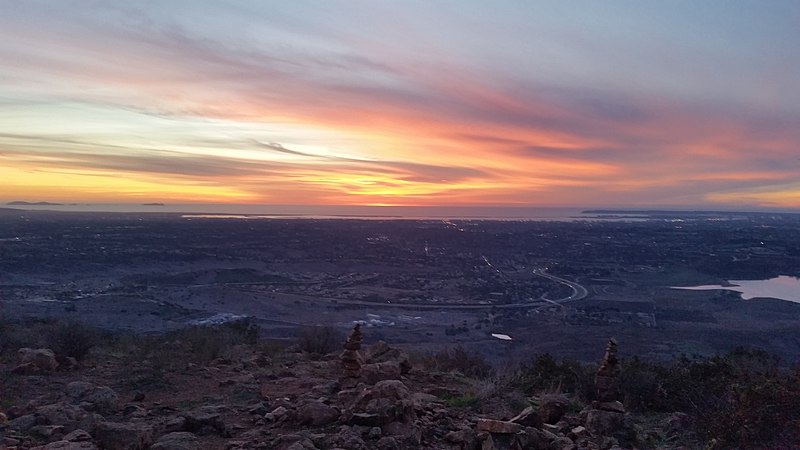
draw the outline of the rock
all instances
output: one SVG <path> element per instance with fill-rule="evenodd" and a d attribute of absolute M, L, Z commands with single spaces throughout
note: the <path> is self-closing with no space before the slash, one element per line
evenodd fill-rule
<path fill-rule="evenodd" d="M 75 382 L 68 383 L 65 388 L 65 394 L 71 399 L 76 401 L 92 390 L 95 386 L 91 383 L 80 381 L 73 381 Z"/>
<path fill-rule="evenodd" d="M 475 435 L 473 431 L 469 429 L 461 429 L 463 430 L 452 431 L 448 432 L 445 436 L 445 440 L 452 443 L 458 444 L 462 444 L 462 447 L 466 447 L 469 448 L 473 446 L 469 445 L 474 441 Z"/>
<path fill-rule="evenodd" d="M 343 413 L 343 420 L 355 424 L 369 426 L 382 426 L 394 422 L 410 423 L 416 419 L 416 415 L 413 402 L 410 398 L 410 391 L 400 380 L 386 380 L 378 383 L 371 388 L 364 389 L 353 402 L 350 408 Z"/>
<path fill-rule="evenodd" d="M 570 432 L 571 437 L 576 440 L 579 439 L 583 439 L 589 436 L 589 432 L 588 431 L 585 427 L 581 426 L 578 426 L 571 429 Z"/>
<path fill-rule="evenodd" d="M 88 442 L 92 441 L 92 437 L 89 433 L 82 429 L 77 429 L 64 436 L 64 440 L 72 442 Z"/>
<path fill-rule="evenodd" d="M 341 426 L 336 436 L 333 438 L 332 443 L 334 447 L 351 450 L 358 450 L 367 448 L 359 433 L 355 432 L 352 427 L 346 426 Z"/>
<path fill-rule="evenodd" d="M 380 427 L 371 427 L 369 431 L 368 435 L 370 439 L 377 439 L 381 437 L 382 435 L 382 431 Z"/>
<path fill-rule="evenodd" d="M 381 427 L 383 435 L 394 436 L 407 445 L 416 445 L 420 444 L 422 437 L 422 430 L 418 427 L 411 423 L 396 421 L 384 425 Z"/>
<path fill-rule="evenodd" d="M 32 414 L 21 416 L 7 422 L 8 429 L 24 432 L 28 430 L 37 424 L 37 417 Z"/>
<path fill-rule="evenodd" d="M 488 419 L 479 419 L 476 425 L 476 431 L 484 431 L 497 434 L 514 434 L 522 430 L 523 426 L 515 423 L 496 420 Z"/>
<path fill-rule="evenodd" d="M 361 367 L 360 377 L 366 384 L 374 384 L 380 381 L 387 380 L 398 380 L 401 378 L 402 370 L 399 363 L 393 362 L 384 362 L 382 363 L 367 364 Z"/>
<path fill-rule="evenodd" d="M 186 418 L 182 416 L 172 416 L 165 421 L 163 425 L 163 431 L 168 433 L 175 432 L 179 432 L 183 431 L 186 427 Z"/>
<path fill-rule="evenodd" d="M 378 383 L 374 386 L 371 392 L 374 397 L 386 398 L 398 400 L 406 399 L 410 397 L 410 391 L 400 380 L 386 380 Z"/>
<path fill-rule="evenodd" d="M 222 406 L 201 406 L 182 415 L 186 419 L 185 430 L 201 434 L 215 432 L 223 436 L 227 434 L 227 428 L 221 417 L 223 412 L 229 408 Z"/>
<path fill-rule="evenodd" d="M 119 398 L 115 391 L 108 387 L 104 386 L 97 386 L 89 383 L 77 381 L 68 384 L 65 390 L 67 396 L 71 399 L 73 403 L 80 404 L 88 411 L 97 411 L 104 414 L 112 414 L 116 412 L 120 409 Z"/>
<path fill-rule="evenodd" d="M 37 425 L 30 428 L 28 432 L 32 435 L 34 435 L 50 440 L 54 437 L 59 437 L 63 436 L 64 430 L 64 425 Z"/>
<path fill-rule="evenodd" d="M 303 439 L 294 443 L 285 449 L 287 450 L 318 450 L 316 446 L 308 439 Z"/>
<path fill-rule="evenodd" d="M 101 447 L 107 450 L 140 450 L 148 448 L 153 442 L 153 428 L 147 424 L 135 423 L 100 422 L 97 426 L 94 434 L 97 441 Z"/>
<path fill-rule="evenodd" d="M 173 432 L 161 436 L 158 440 L 150 449 L 153 450 L 196 450 L 200 449 L 199 440 L 195 434 L 187 432 Z"/>
<path fill-rule="evenodd" d="M 127 417 L 134 418 L 142 418 L 148 416 L 148 411 L 144 408 L 138 405 L 133 404 L 129 404 L 124 407 L 123 411 L 123 415 Z"/>
<path fill-rule="evenodd" d="M 596 409 L 607 411 L 622 413 L 624 414 L 626 411 L 622 403 L 618 401 L 612 401 L 608 402 L 593 402 L 592 406 Z"/>
<path fill-rule="evenodd" d="M 19 373 L 52 372 L 58 369 L 58 364 L 54 352 L 50 349 L 39 348 L 41 349 L 22 348 L 18 350 L 17 357 L 18 364 L 16 368 L 12 369 L 12 372 Z M 17 369 L 24 366 L 26 368 L 19 371 Z"/>
<path fill-rule="evenodd" d="M 569 401 L 564 395 L 544 395 L 539 398 L 539 414 L 544 423 L 553 424 L 557 423 L 562 418 L 566 411 L 569 403 Z"/>
<path fill-rule="evenodd" d="M 378 414 L 370 413 L 353 413 L 350 421 L 356 425 L 372 427 L 376 426 L 381 425 L 382 421 Z"/>
<path fill-rule="evenodd" d="M 263 401 L 251 405 L 247 408 L 247 412 L 252 415 L 263 416 L 270 411 L 269 408 L 269 404 Z"/>
<path fill-rule="evenodd" d="M 380 438 L 376 444 L 377 450 L 399 450 L 400 446 L 395 438 L 387 436 Z"/>
<path fill-rule="evenodd" d="M 536 412 L 534 408 L 529 406 L 527 407 L 516 416 L 508 421 L 526 427 L 541 428 L 542 424 L 542 420 L 538 413 Z"/>
<path fill-rule="evenodd" d="M 300 406 L 297 410 L 296 419 L 303 425 L 319 426 L 329 424 L 337 421 L 340 415 L 340 411 L 338 409 L 317 401 L 310 401 Z"/>
<path fill-rule="evenodd" d="M 76 428 L 81 421 L 90 415 L 80 407 L 66 402 L 60 402 L 53 404 L 47 405 L 40 407 L 35 410 L 36 415 L 41 416 L 46 424 L 55 425 L 62 425 L 67 427 L 71 431 Z"/>
<path fill-rule="evenodd" d="M 1 412 L 0 413 L 0 425 L 5 424 L 8 420 L 7 415 Z"/>
<path fill-rule="evenodd" d="M 288 412 L 287 408 L 283 407 L 284 406 L 279 406 L 272 411 L 264 415 L 264 418 L 272 422 L 277 421 L 286 416 Z"/>

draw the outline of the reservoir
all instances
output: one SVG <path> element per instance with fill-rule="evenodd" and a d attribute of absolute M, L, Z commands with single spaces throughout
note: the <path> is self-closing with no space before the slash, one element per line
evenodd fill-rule
<path fill-rule="evenodd" d="M 730 286 L 714 285 L 706 285 L 687 287 L 671 287 L 675 289 L 698 290 L 728 290 L 742 293 L 742 299 L 748 300 L 754 298 L 775 298 L 800 303 L 800 278 L 782 275 L 780 276 L 766 280 L 733 280 L 729 281 Z"/>

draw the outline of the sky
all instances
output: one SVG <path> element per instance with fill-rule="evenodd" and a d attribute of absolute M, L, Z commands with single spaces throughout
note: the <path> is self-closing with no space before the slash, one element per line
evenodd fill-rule
<path fill-rule="evenodd" d="M 800 209 L 800 2 L 751 0 L 519 1 L 420 0 L 208 1 L 0 0 L 0 202 L 19 200 L 61 202 L 134 203 L 143 202 L 326 205 L 457 205 L 742 208 Z"/>

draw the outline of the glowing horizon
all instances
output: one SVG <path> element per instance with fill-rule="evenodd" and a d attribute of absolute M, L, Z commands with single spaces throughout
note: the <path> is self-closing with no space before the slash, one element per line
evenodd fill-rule
<path fill-rule="evenodd" d="M 464 2 L 285 2 L 225 1 L 169 2 L 145 5 L 73 0 L 59 3 L 32 1 L 1 4 L 0 79 L 0 201 L 127 203 L 157 202 L 316 205 L 468 205 L 771 208 L 800 209 L 800 54 L 794 48 L 800 32 L 792 18 L 800 17 L 800 6 L 794 2 L 588 2 L 578 7 L 555 1 L 489 4 Z"/>

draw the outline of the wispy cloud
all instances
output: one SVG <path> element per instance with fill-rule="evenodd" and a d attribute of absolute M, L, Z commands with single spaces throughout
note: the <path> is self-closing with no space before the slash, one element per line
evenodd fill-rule
<path fill-rule="evenodd" d="M 171 3 L 145 5 L 79 1 L 50 4 L 31 1 L 0 8 L 0 24 L 8 36 L 0 44 L 0 104 L 0 158 L 5 166 L 20 171 L 65 169 L 165 184 L 163 196 L 169 197 L 169 178 L 244 192 L 249 201 L 329 202 L 600 204 L 704 204 L 729 201 L 735 192 L 757 204 L 797 206 L 794 180 L 800 179 L 800 113 L 795 89 L 800 58 L 777 48 L 784 59 L 769 59 L 755 51 L 797 33 L 781 18 L 759 10 L 757 20 L 774 20 L 774 38 L 768 31 L 736 52 L 707 41 L 695 47 L 679 45 L 694 29 L 649 31 L 637 23 L 650 20 L 652 6 L 638 5 L 629 17 L 596 15 L 619 25 L 613 30 L 591 22 L 585 32 L 568 27 L 573 13 L 555 4 L 532 11 L 502 6 L 490 11 L 443 4 L 387 8 L 380 5 L 260 5 L 243 2 L 200 2 L 188 12 Z M 662 75 L 648 65 L 660 58 L 687 65 L 686 75 L 665 64 Z M 650 40 L 649 45 L 621 38 L 633 29 Z M 708 35 L 726 37 L 737 31 L 721 23 Z M 718 65 L 735 71 L 714 74 L 706 58 L 719 57 Z M 420 11 L 445 12 L 436 28 Z M 608 63 L 594 53 L 606 48 Z M 749 58 L 762 66 L 744 66 Z M 552 25 L 538 17 L 550 14 Z"/>

